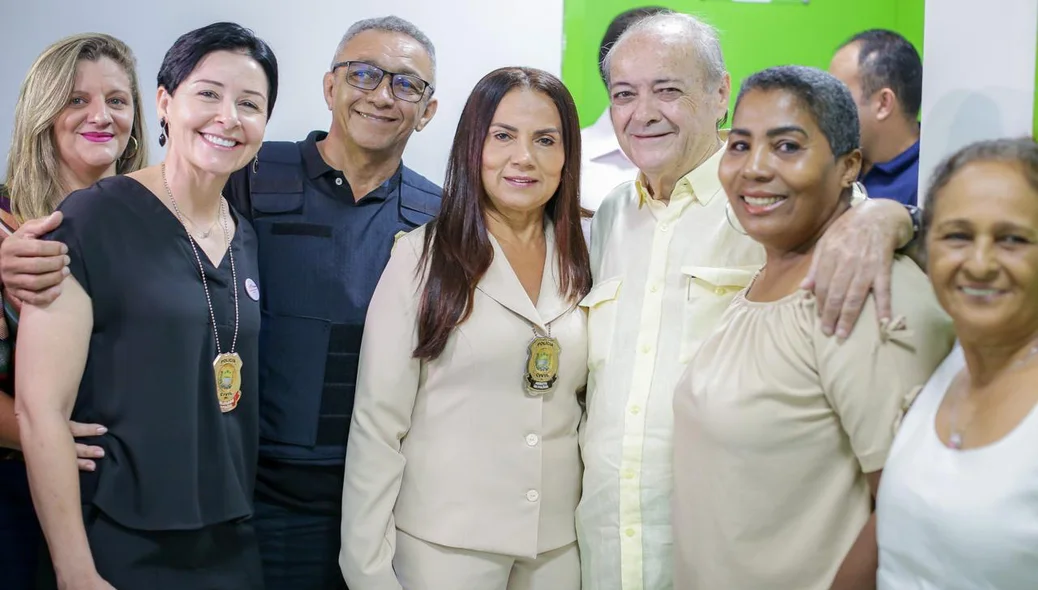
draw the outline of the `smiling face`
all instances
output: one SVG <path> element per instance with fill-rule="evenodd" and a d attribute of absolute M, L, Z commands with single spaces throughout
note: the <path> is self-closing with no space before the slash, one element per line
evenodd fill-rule
<path fill-rule="evenodd" d="M 552 100 L 543 93 L 526 89 L 516 89 L 507 93 L 497 107 L 484 143 L 482 158 L 482 182 L 490 202 L 490 208 L 502 214 L 519 213 L 542 210 L 558 189 L 565 160 L 561 118 Z"/>
<path fill-rule="evenodd" d="M 1031 338 L 1038 329 L 1038 192 L 1025 179 L 1018 165 L 1000 162 L 980 162 L 968 164 L 954 174 L 933 200 L 932 219 L 926 242 L 928 254 L 928 272 L 941 305 L 953 319 L 960 338 L 976 341 L 1003 342 L 1019 338 Z"/>
<path fill-rule="evenodd" d="M 684 36 L 645 32 L 625 38 L 615 49 L 609 61 L 610 75 L 611 118 L 621 148 L 636 166 L 649 177 L 669 176 L 676 178 L 688 173 L 702 157 L 716 149 L 718 138 L 716 126 L 726 111 L 729 95 L 727 77 L 719 86 L 705 80 L 704 71 L 693 48 Z"/>
<path fill-rule="evenodd" d="M 116 162 L 126 149 L 134 120 L 134 109 L 130 79 L 125 70 L 110 58 L 103 57 L 95 61 L 81 59 L 76 67 L 74 88 L 67 105 L 59 114 L 53 124 L 53 135 L 61 165 L 80 177 L 102 177 L 105 173 L 114 174 Z"/>
<path fill-rule="evenodd" d="M 812 115 L 795 95 L 781 90 L 751 90 L 742 96 L 737 106 L 727 148 L 721 160 L 719 175 L 732 207 L 741 225 L 752 238 L 768 247 L 784 251 L 791 251 L 816 240 L 838 212 L 843 191 L 852 185 L 860 168 L 860 153 L 856 150 L 839 158 L 834 157 L 828 141 Z"/>
<path fill-rule="evenodd" d="M 333 112 L 333 126 L 330 135 L 363 150 L 375 152 L 402 152 L 407 141 L 414 131 L 423 129 L 435 113 L 438 102 L 427 93 L 417 104 L 394 97 L 390 86 L 390 78 L 387 74 L 376 89 L 366 91 L 346 83 L 347 67 L 341 67 L 326 74 L 324 79 L 325 99 L 329 109 Z M 351 38 L 336 57 L 336 62 L 355 61 L 365 62 L 390 72 L 412 74 L 434 85 L 432 60 L 420 42 L 405 34 L 387 31 L 366 30 Z"/>
<path fill-rule="evenodd" d="M 228 51 L 215 51 L 205 56 L 171 96 L 163 87 L 158 92 L 159 116 L 167 121 L 169 132 L 169 154 L 182 158 L 199 171 L 216 175 L 228 175 L 244 167 L 257 153 L 262 142 L 267 122 L 268 82 L 266 75 L 259 63 L 244 53 Z"/>

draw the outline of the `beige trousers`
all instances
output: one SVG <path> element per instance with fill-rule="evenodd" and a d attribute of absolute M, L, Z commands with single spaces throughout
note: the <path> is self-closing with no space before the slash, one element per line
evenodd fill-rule
<path fill-rule="evenodd" d="M 576 543 L 543 553 L 532 559 L 446 547 L 423 541 L 398 530 L 396 550 L 393 563 L 396 576 L 405 590 L 579 590 L 581 586 L 579 556 Z"/>

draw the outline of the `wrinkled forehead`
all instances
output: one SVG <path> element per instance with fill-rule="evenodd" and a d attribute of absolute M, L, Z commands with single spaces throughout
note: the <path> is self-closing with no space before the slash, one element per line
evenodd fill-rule
<path fill-rule="evenodd" d="M 640 84 L 660 79 L 671 79 L 689 82 L 702 79 L 704 68 L 694 47 L 686 37 L 660 33 L 644 32 L 624 38 L 614 49 L 609 62 L 610 83 Z"/>
<path fill-rule="evenodd" d="M 995 159 L 979 159 L 963 165 L 950 176 L 944 186 L 937 190 L 937 197 L 934 209 L 946 197 L 958 197 L 957 203 L 974 207 L 978 210 L 990 209 L 1018 209 L 1014 214 L 1038 216 L 1038 190 L 1027 180 L 1027 172 L 1022 162 Z"/>
<path fill-rule="evenodd" d="M 414 74 L 427 81 L 434 82 L 435 73 L 433 69 L 431 57 L 422 44 L 410 36 L 400 32 L 377 30 L 368 30 L 360 33 L 348 41 L 336 57 L 336 61 L 363 61 L 392 72 Z"/>

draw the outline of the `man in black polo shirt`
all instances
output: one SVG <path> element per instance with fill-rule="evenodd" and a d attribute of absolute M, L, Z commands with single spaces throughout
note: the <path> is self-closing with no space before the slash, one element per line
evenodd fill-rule
<path fill-rule="evenodd" d="M 406 20 L 390 17 L 357 22 L 347 31 L 324 78 L 325 99 L 333 118 L 328 132 L 314 131 L 299 143 L 267 142 L 260 153 L 255 169 L 250 166 L 232 177 L 226 196 L 239 210 L 250 212 L 259 238 L 262 321 L 261 344 L 261 447 L 255 499 L 255 525 L 260 541 L 268 590 L 303 590 L 345 587 L 337 564 L 345 447 L 353 403 L 358 354 L 367 308 L 396 236 L 432 219 L 439 209 L 441 188 L 401 164 L 403 151 L 411 134 L 424 128 L 436 112 L 434 47 L 425 35 Z"/>
<path fill-rule="evenodd" d="M 301 142 L 265 142 L 256 163 L 233 175 L 224 193 L 230 204 L 253 221 L 259 240 L 259 278 L 243 278 L 244 295 L 261 301 L 262 317 L 260 352 L 261 439 L 253 521 L 259 539 L 267 590 L 325 590 L 345 587 L 337 562 L 340 540 L 341 499 L 346 440 L 352 409 L 360 340 L 370 297 L 387 262 L 396 236 L 432 219 L 439 210 L 441 188 L 401 164 L 403 151 L 412 133 L 423 129 L 436 112 L 434 46 L 424 34 L 404 19 L 387 17 L 356 22 L 344 35 L 324 79 L 325 99 L 333 118 L 328 132 L 313 131 Z M 7 239 L 0 255 L 4 283 L 37 304 L 62 277 L 46 264 L 61 264 L 55 244 Z M 29 221 L 29 238 L 52 229 Z"/>

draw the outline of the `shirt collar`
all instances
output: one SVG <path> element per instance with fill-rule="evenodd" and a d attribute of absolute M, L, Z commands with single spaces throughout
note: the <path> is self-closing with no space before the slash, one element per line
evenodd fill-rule
<path fill-rule="evenodd" d="M 307 174 L 310 179 L 315 179 L 327 173 L 335 171 L 324 159 L 317 147 L 317 142 L 321 141 L 327 137 L 327 132 L 316 130 L 311 132 L 301 144 L 300 151 Z"/>
<path fill-rule="evenodd" d="M 300 150 L 305 169 L 308 177 L 313 180 L 329 174 L 345 177 L 344 173 L 335 169 L 325 161 L 316 144 L 326 138 L 328 134 L 324 131 L 316 130 L 311 132 L 301 144 Z M 385 198 L 399 187 L 402 177 L 403 165 L 402 160 L 393 175 L 378 188 L 365 195 L 362 199 L 375 198 Z"/>
<path fill-rule="evenodd" d="M 718 194 L 723 193 L 718 174 L 720 162 L 726 148 L 728 133 L 721 130 L 720 135 L 723 142 L 719 149 L 705 161 L 682 177 L 676 184 L 670 196 L 670 202 L 680 202 L 687 198 L 694 198 L 704 205 L 709 204 Z M 643 173 L 639 172 L 635 185 L 639 198 L 639 207 L 652 199 L 646 187 L 647 182 Z"/>
<path fill-rule="evenodd" d="M 895 175 L 899 174 L 918 161 L 920 145 L 918 140 L 903 152 L 891 160 L 886 162 L 873 164 L 873 167 L 889 175 Z"/>

